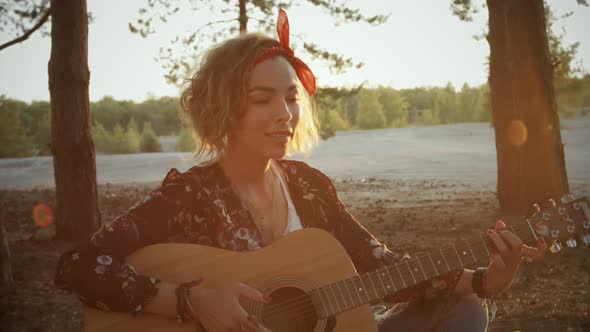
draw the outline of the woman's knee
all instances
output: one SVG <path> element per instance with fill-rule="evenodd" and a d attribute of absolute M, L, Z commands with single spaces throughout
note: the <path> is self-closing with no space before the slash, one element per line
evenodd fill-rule
<path fill-rule="evenodd" d="M 473 294 L 461 297 L 451 311 L 445 327 L 442 331 L 484 331 L 487 329 L 488 321 L 488 312 L 487 307 L 480 298 Z"/>

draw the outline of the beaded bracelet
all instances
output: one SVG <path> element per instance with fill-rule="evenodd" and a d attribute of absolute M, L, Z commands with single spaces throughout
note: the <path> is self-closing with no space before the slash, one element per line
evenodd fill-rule
<path fill-rule="evenodd" d="M 177 299 L 177 322 L 185 322 L 191 319 L 192 315 L 192 305 L 190 297 L 190 289 L 202 283 L 203 278 L 198 278 L 198 279 L 180 284 L 175 290 L 175 294 Z"/>

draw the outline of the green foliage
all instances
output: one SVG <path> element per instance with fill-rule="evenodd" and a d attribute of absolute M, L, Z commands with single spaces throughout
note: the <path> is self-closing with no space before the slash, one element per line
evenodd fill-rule
<path fill-rule="evenodd" d="M 438 120 L 438 123 L 445 124 L 450 123 L 454 121 L 454 114 L 457 108 L 456 101 L 456 94 L 454 88 L 449 82 L 444 89 L 437 89 L 435 93 L 434 99 L 431 107 L 433 118 L 433 120 Z"/>
<path fill-rule="evenodd" d="M 384 114 L 382 105 L 379 102 L 377 93 L 373 90 L 362 90 L 359 97 L 359 111 L 357 114 L 356 122 L 359 128 L 364 129 L 369 129 L 382 128 L 386 126 L 386 119 Z"/>
<path fill-rule="evenodd" d="M 92 133 L 93 139 L 95 146 L 95 151 L 102 153 L 110 153 L 112 148 L 112 138 L 110 133 L 104 127 L 100 122 L 92 126 Z"/>
<path fill-rule="evenodd" d="M 140 135 L 137 124 L 133 118 L 129 122 L 126 130 L 118 123 L 115 124 L 113 131 L 109 131 L 100 122 L 92 126 L 92 133 L 96 151 L 100 153 L 113 154 L 122 154 L 144 152 L 156 152 L 161 151 L 159 140 L 149 122 L 145 122 L 143 130 Z"/>
<path fill-rule="evenodd" d="M 340 99 L 349 94 L 346 90 L 328 89 L 324 89 L 319 91 L 316 97 L 316 102 L 318 109 L 320 125 L 320 136 L 324 139 L 334 136 L 337 130 L 347 130 L 350 126 L 345 119 L 345 117 L 341 101 Z"/>
<path fill-rule="evenodd" d="M 48 20 L 50 15 L 49 8 L 49 0 L 30 0 L 26 1 L 0 0 L 0 31 L 3 35 L 0 50 L 18 43 L 17 38 L 31 34 L 40 29 L 42 36 L 48 36 Z"/>
<path fill-rule="evenodd" d="M 115 154 L 122 154 L 131 152 L 131 147 L 125 129 L 121 125 L 117 123 L 113 131 L 112 140 L 112 144 L 111 148 L 109 152 Z"/>
<path fill-rule="evenodd" d="M 478 93 L 477 98 L 475 109 L 475 115 L 474 120 L 478 122 L 492 122 L 492 114 L 490 93 L 490 89 L 488 85 L 485 85 L 478 89 Z"/>
<path fill-rule="evenodd" d="M 51 112 L 44 112 L 33 135 L 33 143 L 35 147 L 37 155 L 51 155 L 51 143 L 52 139 L 51 126 Z"/>
<path fill-rule="evenodd" d="M 357 127 L 356 119 L 359 112 L 359 95 L 355 94 L 348 97 L 341 101 L 341 104 L 343 108 L 344 118 L 352 127 Z"/>
<path fill-rule="evenodd" d="M 132 153 L 136 153 L 140 151 L 140 145 L 141 137 L 137 123 L 134 118 L 131 118 L 128 123 L 126 133 L 127 143 L 129 147 L 129 151 Z"/>
<path fill-rule="evenodd" d="M 427 109 L 425 110 L 420 110 L 417 115 L 415 122 L 415 124 L 422 125 L 432 125 L 440 123 L 438 119 L 435 119 L 434 115 L 432 110 Z"/>
<path fill-rule="evenodd" d="M 581 103 L 575 98 L 584 94 L 579 88 L 584 85 L 574 81 L 581 78 L 585 73 L 581 64 L 581 60 L 577 60 L 577 56 L 580 43 L 576 42 L 569 45 L 564 44 L 566 33 L 565 27 L 558 31 L 555 24 L 560 20 L 565 20 L 571 16 L 574 12 L 567 12 L 561 15 L 556 14 L 546 1 L 544 1 L 547 36 L 553 69 L 555 93 L 557 108 L 561 116 L 570 117 L 575 115 L 575 109 L 590 103 Z M 471 21 L 473 14 L 477 12 L 477 8 L 478 4 L 474 4 L 472 0 L 452 0 L 450 8 L 453 14 L 463 21 Z M 478 112 L 476 119 L 480 120 L 491 116 L 485 112 Z M 577 0 L 578 4 L 588 7 L 588 2 L 585 0 Z M 478 105 L 484 105 L 486 102 L 478 102 Z M 483 37 L 487 34 L 485 31 Z"/>
<path fill-rule="evenodd" d="M 0 158 L 15 157 L 28 157 L 33 155 L 33 147 L 31 139 L 27 134 L 25 129 L 21 124 L 18 107 L 14 107 L 14 103 L 1 98 L 0 101 L 0 117 L 3 119 L 0 122 Z"/>
<path fill-rule="evenodd" d="M 577 42 L 565 46 L 563 42 L 567 33 L 564 26 L 559 32 L 555 31 L 555 24 L 561 19 L 566 19 L 574 13 L 570 12 L 566 13 L 558 17 L 556 14 L 546 2 L 545 5 L 545 11 L 547 30 L 547 36 L 550 52 L 552 58 L 553 66 L 554 81 L 558 83 L 566 79 L 570 79 L 583 73 L 581 62 L 576 60 L 578 49 L 581 43 Z"/>
<path fill-rule="evenodd" d="M 570 79 L 556 82 L 556 98 L 560 115 L 564 117 L 572 117 L 576 115 L 577 109 L 590 106 L 590 74 L 587 74 L 580 78 L 575 77 Z"/>
<path fill-rule="evenodd" d="M 152 127 L 150 122 L 144 122 L 141 136 L 140 145 L 140 152 L 158 152 L 162 151 L 162 149 L 158 139 Z"/>
<path fill-rule="evenodd" d="M 397 91 L 391 88 L 378 88 L 377 90 L 379 102 L 382 105 L 386 121 L 386 126 L 397 128 L 406 126 L 408 123 L 408 109 L 409 105 L 404 96 Z"/>
<path fill-rule="evenodd" d="M 450 8 L 452 13 L 457 16 L 460 20 L 468 22 L 472 21 L 472 15 L 477 13 L 477 7 L 473 6 L 471 0 L 452 0 Z"/>
<path fill-rule="evenodd" d="M 141 123 L 148 122 L 152 123 L 155 133 L 159 136 L 171 135 L 180 131 L 181 123 L 178 110 L 178 99 L 173 97 L 162 97 L 158 99 L 151 98 L 141 103 L 136 103 L 132 101 L 119 101 L 107 96 L 99 101 L 90 104 L 91 117 L 95 123 L 101 123 L 107 130 L 112 131 L 117 123 L 122 124 L 128 123 L 133 118 L 136 122 Z"/>
<path fill-rule="evenodd" d="M 492 122 L 489 85 L 474 87 L 464 84 L 457 93 L 452 86 L 440 87 L 422 87 L 398 90 L 389 87 L 345 89 L 339 88 L 320 88 L 316 96 L 322 138 L 326 139 L 335 135 L 337 131 L 352 129 L 385 128 L 463 122 Z M 160 151 L 157 136 L 180 134 L 178 148 L 182 151 L 193 151 L 192 138 L 189 129 L 181 128 L 176 109 L 178 99 L 170 97 L 149 100 L 142 103 L 119 101 L 107 97 L 100 101 L 91 104 L 93 120 L 92 130 L 96 151 L 100 153 L 130 153 L 152 151 Z M 30 156 L 50 154 L 51 132 L 51 116 L 49 102 L 34 102 L 29 104 L 16 100 L 0 97 L 0 111 L 7 114 L 3 119 L 1 137 L 4 157 Z M 580 108 L 590 106 L 590 74 L 582 77 L 565 78 L 556 82 L 556 95 L 561 117 L 575 117 Z M 147 129 L 140 131 L 137 123 L 148 123 Z M 126 130 L 122 129 L 121 124 L 126 124 Z"/>
<path fill-rule="evenodd" d="M 559 16 L 555 13 L 547 3 L 545 3 L 546 12 L 547 36 L 552 60 L 555 94 L 556 102 L 558 111 L 562 117 L 571 117 L 576 115 L 575 109 L 584 106 L 590 105 L 590 103 L 583 103 L 579 98 L 585 94 L 584 87 L 588 92 L 588 86 L 584 84 L 585 81 L 583 75 L 587 75 L 584 71 L 580 60 L 576 60 L 580 43 L 576 42 L 569 45 L 564 45 L 564 41 L 566 34 L 565 26 L 558 33 L 555 28 L 555 24 L 560 20 L 566 19 L 572 15 L 572 11 Z M 588 6 L 582 2 L 577 3 Z"/>
<path fill-rule="evenodd" d="M 331 125 L 334 131 L 339 131 L 346 130 L 350 128 L 350 126 L 346 120 L 342 118 L 341 112 L 338 111 L 338 109 L 332 109 L 327 112 L 327 120 Z"/>
<path fill-rule="evenodd" d="M 183 152 L 193 152 L 195 148 L 195 142 L 191 131 L 190 128 L 184 128 L 180 130 L 177 146 L 177 150 Z"/>

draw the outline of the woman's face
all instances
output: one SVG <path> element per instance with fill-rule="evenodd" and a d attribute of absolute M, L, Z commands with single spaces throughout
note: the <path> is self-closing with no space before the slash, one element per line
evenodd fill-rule
<path fill-rule="evenodd" d="M 297 79 L 295 71 L 286 59 L 281 56 L 277 56 L 264 61 L 256 65 L 252 71 L 248 87 L 247 105 L 244 113 L 240 119 L 237 127 L 231 133 L 229 142 L 232 150 L 239 149 L 242 153 L 252 154 L 257 157 L 271 159 L 279 159 L 285 156 L 288 145 L 292 137 L 300 116 L 299 99 L 296 85 Z"/>

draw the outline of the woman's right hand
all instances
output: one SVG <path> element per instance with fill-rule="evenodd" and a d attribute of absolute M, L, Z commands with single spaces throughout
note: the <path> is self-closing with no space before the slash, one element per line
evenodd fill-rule
<path fill-rule="evenodd" d="M 191 300 L 193 307 L 193 319 L 201 323 L 209 332 L 223 332 L 230 331 L 235 332 L 242 331 L 271 332 L 257 321 L 256 317 L 248 314 L 240 304 L 239 297 L 244 296 L 258 302 L 265 303 L 269 303 L 271 299 L 266 297 L 259 291 L 243 283 L 237 283 L 231 286 L 223 288 L 194 288 L 191 293 Z"/>

